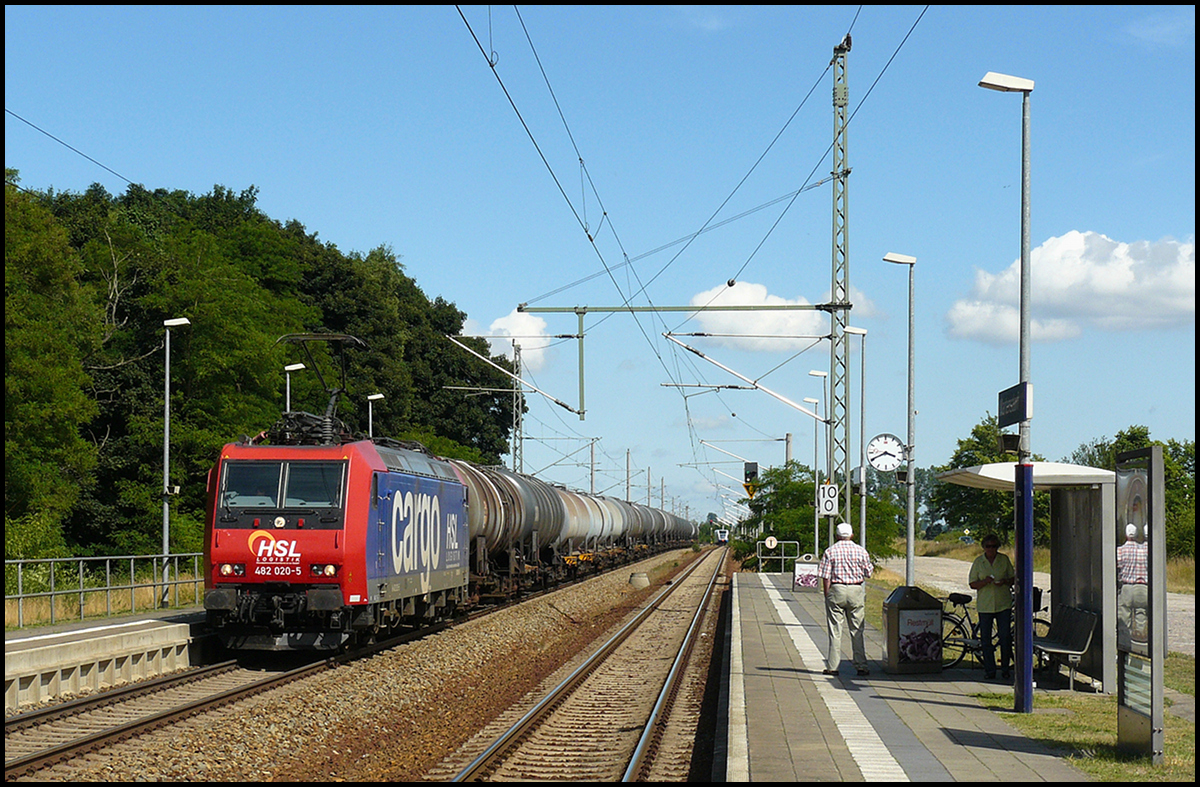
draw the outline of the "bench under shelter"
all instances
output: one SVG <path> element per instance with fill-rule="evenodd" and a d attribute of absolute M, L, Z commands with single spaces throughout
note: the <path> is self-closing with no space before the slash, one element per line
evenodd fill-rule
<path fill-rule="evenodd" d="M 1049 610 L 1051 615 L 1059 604 L 1095 613 L 1098 618 L 1090 646 L 1077 665 L 1077 671 L 1097 682 L 1104 693 L 1115 693 L 1117 688 L 1116 597 L 1116 543 L 1113 535 L 1116 512 L 1115 475 L 1112 471 L 1065 463 L 1033 462 L 1033 491 L 1050 491 L 1050 547 L 1051 553 Z M 949 470 L 937 475 L 940 481 L 980 489 L 1014 492 L 1016 463 L 1003 462 Z"/>

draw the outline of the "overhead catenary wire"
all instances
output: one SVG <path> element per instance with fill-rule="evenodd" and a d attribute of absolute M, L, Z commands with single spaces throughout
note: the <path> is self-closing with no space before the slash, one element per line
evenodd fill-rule
<path fill-rule="evenodd" d="M 583 230 L 594 251 L 600 260 L 604 269 L 622 299 L 623 304 L 628 304 L 633 298 L 646 295 L 647 288 L 664 273 L 683 252 L 690 246 L 691 242 L 709 227 L 715 218 L 763 159 L 787 127 L 786 123 L 754 165 L 740 181 L 712 215 L 699 230 L 685 239 L 667 245 L 677 245 L 681 243 L 685 244 L 654 276 L 643 283 L 638 275 L 632 259 L 622 250 L 625 261 L 618 266 L 612 266 L 607 263 L 603 253 L 596 244 L 595 235 L 588 225 L 586 214 L 581 216 L 580 211 L 575 208 L 562 185 L 537 142 L 528 124 L 522 116 L 513 97 L 505 86 L 495 68 L 495 59 L 487 57 L 485 52 L 485 58 L 505 95 L 542 160 L 564 200 L 567 202 L 576 221 Z M 538 64 L 569 138 L 576 152 L 581 172 L 581 180 L 586 179 L 592 187 L 594 193 L 601 208 L 602 226 L 606 219 L 609 229 L 620 246 L 620 240 L 616 233 L 608 211 L 604 207 L 595 188 L 595 184 L 591 180 L 583 157 L 580 153 L 560 105 L 554 93 L 548 76 L 542 66 L 539 57 Z M 760 242 L 742 264 L 732 279 L 737 279 L 754 258 L 766 240 L 779 224 L 782 219 L 799 194 L 804 190 L 803 188 L 789 196 L 788 204 Z M 923 16 L 928 6 L 921 13 L 869 89 L 851 115 L 849 120 L 853 120 L 859 110 L 901 49 Z M 625 294 L 617 282 L 613 273 L 615 267 L 627 267 L 640 286 L 636 291 Z M 634 315 L 639 329 L 650 346 L 652 351 L 672 381 L 677 381 L 678 373 L 673 374 L 665 362 L 655 343 L 649 336 L 644 328 Z M 533 47 L 532 38 L 522 18 L 521 25 L 537 59 L 536 49 Z M 470 25 L 460 7 L 459 12 L 464 22 L 470 31 Z M 681 361 L 681 354 L 674 352 L 676 367 Z M 850 26 L 851 31 L 861 10 L 860 6 Z M 832 148 L 832 143 L 822 156 L 821 161 L 825 159 Z M 805 103 L 816 87 L 816 82 L 805 98 Z M 804 103 L 804 101 L 788 121 L 789 124 Z M 696 366 L 689 361 L 685 361 L 695 372 Z M 822 80 L 830 66 L 827 65 L 821 76 Z M 596 274 L 586 279 L 589 280 L 603 274 Z M 478 46 L 478 39 L 472 30 L 472 34 Z M 689 413 L 688 423 L 690 428 L 692 421 Z M 813 169 L 813 174 L 820 165 L 819 162 Z M 688 404 L 684 399 L 685 411 Z M 661 323 L 661 316 L 655 314 Z M 696 443 L 693 439 L 693 451 Z M 809 180 L 813 176 L 810 172 Z M 554 292 L 561 292 L 563 288 Z M 519 10 L 517 15 L 520 20 Z"/>

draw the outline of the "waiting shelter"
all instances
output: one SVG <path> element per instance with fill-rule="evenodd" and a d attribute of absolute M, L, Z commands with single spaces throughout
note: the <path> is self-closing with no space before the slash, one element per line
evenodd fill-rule
<path fill-rule="evenodd" d="M 1087 652 L 1081 658 L 1078 671 L 1099 682 L 1104 693 L 1115 693 L 1117 656 L 1116 631 L 1116 544 L 1112 535 L 1116 513 L 1115 472 L 1065 463 L 1033 462 L 1033 491 L 1050 491 L 1050 538 L 1051 562 L 1050 613 L 1059 603 L 1093 612 L 1098 616 L 1096 633 Z M 975 488 L 1013 493 L 1015 484 L 1015 462 L 989 464 L 951 470 L 938 474 L 939 481 Z"/>

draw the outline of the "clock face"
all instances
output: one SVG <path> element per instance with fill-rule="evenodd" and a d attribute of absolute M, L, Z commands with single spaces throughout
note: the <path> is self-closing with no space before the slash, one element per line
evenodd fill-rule
<path fill-rule="evenodd" d="M 890 472 L 896 470 L 905 458 L 905 446 L 896 436 L 884 433 L 877 436 L 870 441 L 866 450 L 867 458 L 872 467 L 883 472 Z"/>

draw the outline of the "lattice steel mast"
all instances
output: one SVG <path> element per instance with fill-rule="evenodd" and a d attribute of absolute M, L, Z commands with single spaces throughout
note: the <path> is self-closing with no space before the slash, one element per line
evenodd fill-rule
<path fill-rule="evenodd" d="M 850 451 L 850 368 L 848 356 L 849 342 L 844 331 L 851 306 L 849 299 L 848 218 L 848 179 L 850 172 L 847 154 L 847 120 L 848 88 L 846 78 L 846 56 L 851 48 L 851 38 L 849 34 L 835 47 L 832 63 L 834 71 L 833 103 L 834 113 L 834 133 L 832 183 L 833 207 L 831 307 L 830 381 L 832 468 L 833 480 L 840 485 L 838 521 L 848 521 L 851 506 Z M 830 519 L 831 532 L 834 520 Z"/>

